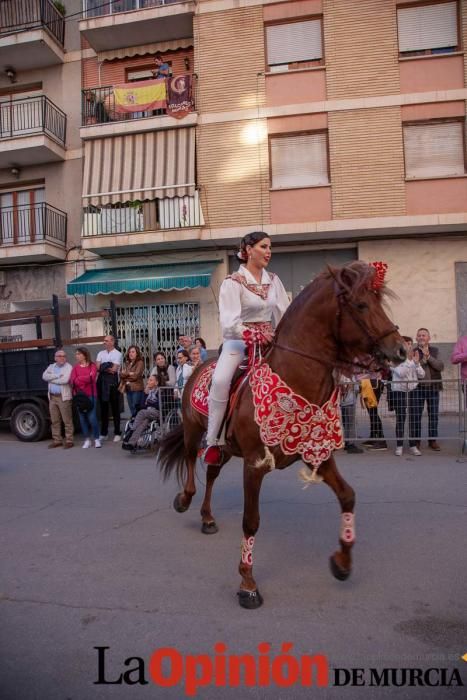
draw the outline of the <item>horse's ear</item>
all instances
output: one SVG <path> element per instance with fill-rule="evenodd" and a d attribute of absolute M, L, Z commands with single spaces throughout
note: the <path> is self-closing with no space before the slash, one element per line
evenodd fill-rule
<path fill-rule="evenodd" d="M 337 280 L 338 274 L 340 271 L 340 269 L 332 266 L 330 264 L 326 264 L 326 268 L 329 275 L 332 279 Z"/>

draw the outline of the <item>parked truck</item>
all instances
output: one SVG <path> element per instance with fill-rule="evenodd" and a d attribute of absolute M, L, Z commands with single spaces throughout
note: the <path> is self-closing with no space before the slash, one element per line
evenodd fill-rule
<path fill-rule="evenodd" d="M 61 324 L 65 321 L 103 317 L 109 318 L 112 331 L 116 338 L 116 320 L 115 307 L 113 301 L 107 310 L 66 315 L 60 315 L 59 310 L 58 299 L 54 294 L 51 309 L 38 309 L 30 311 L 0 314 L 0 326 L 9 326 L 35 324 L 36 340 L 18 340 L 0 343 L 0 421 L 9 421 L 10 428 L 19 440 L 29 442 L 41 440 L 50 432 L 50 418 L 48 406 L 47 385 L 41 378 L 46 367 L 53 362 L 56 349 L 60 347 L 92 344 L 104 341 L 104 336 L 80 337 L 65 339 L 61 337 Z M 42 338 L 42 324 L 53 322 L 54 338 Z"/>

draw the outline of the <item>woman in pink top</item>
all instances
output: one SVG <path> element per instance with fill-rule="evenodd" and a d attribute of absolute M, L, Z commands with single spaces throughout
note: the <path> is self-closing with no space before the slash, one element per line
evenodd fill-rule
<path fill-rule="evenodd" d="M 87 450 L 91 445 L 90 435 L 92 431 L 96 448 L 100 448 L 101 444 L 99 437 L 99 426 L 96 413 L 97 393 L 96 383 L 97 379 L 97 367 L 91 360 L 89 351 L 85 347 L 81 347 L 76 350 L 75 356 L 77 361 L 71 372 L 70 382 L 74 396 L 80 392 L 85 393 L 92 403 L 92 408 L 85 413 L 78 409 L 81 427 L 85 440 L 82 447 Z"/>

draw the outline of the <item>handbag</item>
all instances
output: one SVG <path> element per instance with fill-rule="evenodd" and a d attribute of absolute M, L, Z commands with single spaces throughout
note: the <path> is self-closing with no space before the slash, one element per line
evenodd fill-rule
<path fill-rule="evenodd" d="M 91 411 L 93 407 L 93 402 L 89 396 L 85 392 L 81 391 L 77 391 L 77 392 L 72 398 L 72 403 L 73 407 L 77 409 L 80 413 L 85 414 Z M 92 392 L 92 396 L 94 396 L 92 381 L 91 371 L 90 370 L 89 378 L 91 385 Z"/>
<path fill-rule="evenodd" d="M 80 391 L 73 396 L 72 401 L 73 406 L 80 412 L 84 414 L 92 410 L 93 406 L 93 403 L 90 398 L 84 392 Z"/>

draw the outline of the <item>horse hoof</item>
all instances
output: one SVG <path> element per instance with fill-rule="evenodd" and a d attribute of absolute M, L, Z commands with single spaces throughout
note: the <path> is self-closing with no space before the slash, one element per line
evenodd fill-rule
<path fill-rule="evenodd" d="M 333 556 L 331 556 L 329 561 L 332 574 L 337 579 L 341 581 L 345 581 L 349 578 L 351 571 L 344 569 L 337 564 Z"/>
<path fill-rule="evenodd" d="M 203 521 L 201 530 L 203 534 L 210 535 L 215 534 L 218 532 L 218 528 L 215 522 L 213 521 L 208 523 L 204 522 Z"/>
<path fill-rule="evenodd" d="M 241 589 L 237 593 L 239 601 L 240 606 L 247 609 L 256 609 L 260 607 L 263 603 L 263 599 L 258 589 L 255 591 L 249 591 Z"/>
<path fill-rule="evenodd" d="M 183 505 L 182 500 L 182 495 L 180 492 L 175 498 L 173 504 L 174 509 L 179 513 L 182 513 L 188 510 L 187 506 Z"/>

